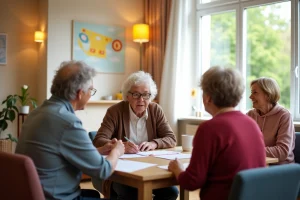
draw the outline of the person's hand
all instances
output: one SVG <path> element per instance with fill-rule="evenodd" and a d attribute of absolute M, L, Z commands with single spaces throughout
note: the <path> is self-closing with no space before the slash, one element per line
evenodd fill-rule
<path fill-rule="evenodd" d="M 103 155 L 105 155 L 109 154 L 112 149 L 113 149 L 114 145 L 117 141 L 117 140 L 118 139 L 114 138 L 109 142 L 107 142 L 104 146 L 100 147 L 97 148 L 98 152 Z"/>
<path fill-rule="evenodd" d="M 170 161 L 170 162 L 168 166 L 168 170 L 174 173 L 177 179 L 178 178 L 179 174 L 184 171 L 184 166 L 180 163 L 178 159 L 177 158 L 174 160 Z"/>
<path fill-rule="evenodd" d="M 134 154 L 139 152 L 139 148 L 138 145 L 135 144 L 129 141 L 125 142 L 124 141 L 125 147 L 125 153 L 130 154 Z"/>
<path fill-rule="evenodd" d="M 123 144 L 122 140 L 118 140 L 113 144 L 113 148 L 112 151 L 116 151 L 118 153 L 118 157 L 122 156 L 124 154 L 125 150 L 124 144 Z"/>
<path fill-rule="evenodd" d="M 157 148 L 157 144 L 154 142 L 144 142 L 139 145 L 139 150 L 142 151 L 146 151 L 153 150 Z"/>

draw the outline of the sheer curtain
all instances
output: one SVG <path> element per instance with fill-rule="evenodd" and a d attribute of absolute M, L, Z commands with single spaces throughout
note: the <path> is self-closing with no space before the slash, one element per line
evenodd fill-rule
<path fill-rule="evenodd" d="M 193 100 L 191 96 L 191 91 L 195 86 L 199 84 L 199 81 L 196 74 L 196 41 L 196 0 L 174 0 L 172 3 L 167 38 L 166 52 L 164 62 L 160 94 L 160 103 L 169 122 L 176 135 L 178 136 L 177 129 L 177 122 L 178 118 L 191 115 Z"/>

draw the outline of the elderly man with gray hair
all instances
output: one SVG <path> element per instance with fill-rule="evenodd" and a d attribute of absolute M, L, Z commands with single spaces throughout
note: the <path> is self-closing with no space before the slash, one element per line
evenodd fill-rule
<path fill-rule="evenodd" d="M 95 148 L 88 136 L 87 132 L 82 126 L 81 120 L 76 117 L 74 111 L 79 110 L 83 110 L 89 98 L 97 92 L 94 88 L 92 79 L 95 75 L 95 70 L 82 62 L 74 61 L 68 62 L 63 62 L 54 77 L 51 89 L 52 96 L 39 107 L 30 113 L 22 127 L 22 133 L 16 149 L 16 153 L 26 155 L 32 158 L 37 170 L 46 199 L 85 200 L 93 200 L 100 199 L 99 193 L 95 191 L 81 190 L 79 186 L 82 172 L 96 179 L 106 179 L 112 174 L 116 166 L 118 158 L 124 153 L 124 146 L 122 141 L 114 140 L 99 148 Z M 106 158 L 100 155 L 104 153 L 109 153 Z"/>

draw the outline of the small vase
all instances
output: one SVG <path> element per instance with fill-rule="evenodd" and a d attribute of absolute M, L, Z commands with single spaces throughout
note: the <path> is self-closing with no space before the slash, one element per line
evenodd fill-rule
<path fill-rule="evenodd" d="M 24 114 L 28 114 L 29 112 L 29 110 L 30 106 L 26 105 L 28 106 L 21 106 L 19 112 L 19 113 Z"/>

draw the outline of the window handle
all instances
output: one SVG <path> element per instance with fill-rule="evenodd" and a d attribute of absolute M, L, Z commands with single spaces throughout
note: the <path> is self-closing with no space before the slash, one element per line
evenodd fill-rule
<path fill-rule="evenodd" d="M 299 67 L 297 65 L 295 68 L 295 75 L 297 79 L 299 76 Z"/>

